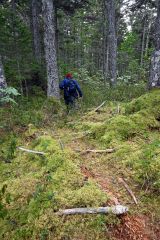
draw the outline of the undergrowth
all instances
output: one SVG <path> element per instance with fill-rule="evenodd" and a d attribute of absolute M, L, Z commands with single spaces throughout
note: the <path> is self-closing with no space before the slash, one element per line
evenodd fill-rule
<path fill-rule="evenodd" d="M 107 115 L 105 118 L 105 110 L 102 110 L 103 119 L 102 121 L 101 115 L 98 122 L 98 116 L 94 119 L 93 115 L 97 115 L 97 113 L 93 113 L 92 117 L 92 121 L 85 121 L 76 125 L 75 128 L 85 131 L 89 131 L 89 137 L 90 141 L 95 143 L 104 148 L 110 147 L 115 148 L 116 152 L 112 154 L 112 158 L 118 162 L 125 167 L 130 166 L 134 180 L 137 181 L 142 189 L 147 189 L 154 192 L 159 192 L 160 186 L 160 147 L 159 136 L 160 124 L 160 90 L 154 90 L 134 100 L 129 103 L 121 105 L 122 111 L 117 113 L 113 112 L 109 112 L 109 119 Z M 106 106 L 106 113 L 108 111 Z"/>
<path fill-rule="evenodd" d="M 65 131 L 66 126 L 77 133 L 87 133 L 86 140 L 94 146 L 98 148 L 114 148 L 115 152 L 106 156 L 104 163 L 107 167 L 115 166 L 123 176 L 130 179 L 138 192 L 140 193 L 142 210 L 147 212 L 147 208 L 151 203 L 151 199 L 157 199 L 154 206 L 157 206 L 160 183 L 160 136 L 159 132 L 160 128 L 160 90 L 155 90 L 144 95 L 128 103 L 121 102 L 117 92 L 117 102 L 108 101 L 104 107 L 97 112 L 93 110 L 87 112 L 82 116 L 77 115 L 73 116 L 65 116 L 64 109 L 61 104 L 52 99 L 44 101 L 44 96 L 40 95 L 35 98 L 19 100 L 18 107 L 6 105 L 5 108 L 1 108 L 0 111 L 3 116 L 0 121 L 1 143 L 0 157 L 1 155 L 0 169 L 2 173 L 0 188 L 0 216 L 2 220 L 0 224 L 1 234 L 1 239 L 83 239 L 106 239 L 107 226 L 118 223 L 117 217 L 100 215 L 94 216 L 75 216 L 61 217 L 55 214 L 60 209 L 76 207 L 95 207 L 105 205 L 109 199 L 106 194 L 99 187 L 94 180 L 85 178 L 80 171 L 80 156 L 69 150 L 62 147 L 56 133 L 58 127 Z M 16 148 L 22 146 L 37 151 L 43 151 L 45 155 L 39 155 L 22 152 Z M 153 204 L 151 209 L 155 211 Z M 88 102 L 88 106 L 93 105 Z"/>
<path fill-rule="evenodd" d="M 61 216 L 59 217 L 54 213 L 61 209 L 79 207 L 97 207 L 103 205 L 107 200 L 106 194 L 102 192 L 94 181 L 92 180 L 85 181 L 84 178 L 79 169 L 72 159 L 75 158 L 75 154 L 66 150 L 62 150 L 59 143 L 52 137 L 41 132 L 40 134 L 35 128 L 30 134 L 33 138 L 28 147 L 29 148 L 47 153 L 43 156 L 16 151 L 9 166 L 7 168 L 5 162 L 1 163 L 2 174 L 1 193 L 1 217 L 4 219 L 1 222 L 1 238 L 6 239 L 25 239 L 29 238 L 36 239 L 60 239 L 66 237 L 69 239 L 73 239 L 75 235 L 85 230 L 85 235 L 90 232 L 91 240 L 93 235 L 103 239 L 103 230 L 105 219 L 99 216 L 91 217 L 84 217 L 82 222 L 82 217 L 68 217 L 65 221 Z M 35 133 L 39 133 L 38 137 L 34 139 Z M 26 134 L 24 132 L 24 139 L 28 134 L 28 129 Z M 94 225 L 97 226 L 95 230 L 92 229 Z M 75 233 L 75 228 L 77 229 Z"/>

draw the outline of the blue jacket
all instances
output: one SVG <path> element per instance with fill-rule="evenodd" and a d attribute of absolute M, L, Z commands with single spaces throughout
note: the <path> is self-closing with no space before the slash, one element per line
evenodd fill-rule
<path fill-rule="evenodd" d="M 62 90 L 64 90 L 64 99 L 66 99 L 72 97 L 76 98 L 81 97 L 83 96 L 81 95 L 83 95 L 79 85 L 76 80 L 70 79 L 65 78 L 64 80 L 60 82 L 59 87 Z M 69 89 L 70 83 L 72 81 L 75 87 L 74 91 L 71 92 Z"/>

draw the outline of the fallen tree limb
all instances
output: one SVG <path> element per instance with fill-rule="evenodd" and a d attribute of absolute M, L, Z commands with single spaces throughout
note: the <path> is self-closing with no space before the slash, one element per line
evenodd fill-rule
<path fill-rule="evenodd" d="M 105 100 L 104 102 L 95 109 L 92 111 L 96 112 L 102 107 L 103 107 L 106 102 Z"/>
<path fill-rule="evenodd" d="M 90 149 L 89 149 L 82 151 L 78 149 L 76 149 L 77 152 L 81 152 L 82 154 L 89 153 L 112 153 L 116 150 L 114 149 L 110 149 L 100 150 L 96 150 L 92 149 L 94 150 Z"/>
<path fill-rule="evenodd" d="M 135 196 L 132 191 L 124 180 L 125 179 L 119 178 L 119 182 L 122 183 L 126 190 L 127 190 L 134 201 L 134 202 L 137 206 L 138 202 Z"/>
<path fill-rule="evenodd" d="M 117 205 L 112 207 L 107 207 L 91 208 L 75 208 L 71 209 L 61 210 L 58 212 L 56 213 L 59 215 L 67 215 L 84 214 L 101 214 L 112 213 L 116 215 L 120 215 L 125 213 L 128 212 L 128 207 L 120 205 Z"/>
<path fill-rule="evenodd" d="M 99 150 L 93 150 L 89 149 L 84 152 L 89 153 L 89 152 L 96 153 L 111 153 L 115 151 L 115 149 L 111 149 Z"/>
<path fill-rule="evenodd" d="M 32 150 L 26 149 L 22 147 L 18 147 L 19 150 L 24 151 L 30 153 L 38 154 L 41 155 L 45 155 L 46 153 Z"/>

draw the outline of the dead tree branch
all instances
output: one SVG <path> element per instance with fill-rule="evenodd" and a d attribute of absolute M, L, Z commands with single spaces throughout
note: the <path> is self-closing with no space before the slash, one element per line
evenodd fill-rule
<path fill-rule="evenodd" d="M 18 147 L 19 150 L 24 151 L 30 153 L 38 154 L 41 155 L 45 155 L 46 153 L 32 150 L 26 149 L 22 147 Z"/>
<path fill-rule="evenodd" d="M 128 207 L 120 205 L 115 205 L 117 206 L 107 207 L 91 208 L 77 208 L 61 210 L 58 212 L 56 213 L 59 215 L 67 215 L 84 214 L 101 214 L 112 213 L 116 215 L 121 215 L 127 212 L 128 212 Z"/>
<path fill-rule="evenodd" d="M 82 151 L 78 149 L 76 149 L 77 152 L 81 152 L 81 154 L 92 153 L 111 153 L 115 152 L 115 149 L 111 149 L 99 150 L 89 149 Z"/>
<path fill-rule="evenodd" d="M 138 202 L 135 196 L 132 191 L 127 184 L 122 178 L 119 178 L 119 182 L 123 184 L 123 185 L 130 195 L 134 201 L 134 202 L 137 206 Z"/>

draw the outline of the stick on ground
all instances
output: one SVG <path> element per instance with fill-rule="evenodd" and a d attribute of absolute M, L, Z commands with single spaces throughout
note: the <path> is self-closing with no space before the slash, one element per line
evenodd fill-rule
<path fill-rule="evenodd" d="M 90 153 L 112 153 L 116 150 L 114 149 L 109 149 L 101 150 L 97 150 L 93 149 L 92 151 L 92 149 L 88 149 L 83 151 L 82 149 L 82 151 L 78 149 L 76 149 L 77 152 L 81 152 L 81 154 Z"/>
<path fill-rule="evenodd" d="M 132 191 L 124 180 L 125 179 L 119 178 L 119 182 L 122 183 L 126 190 L 127 190 L 134 201 L 134 202 L 137 206 L 138 202 L 135 196 Z"/>
<path fill-rule="evenodd" d="M 121 215 L 127 212 L 128 212 L 128 207 L 120 205 L 115 205 L 117 206 L 107 207 L 91 208 L 77 208 L 61 210 L 58 212 L 56 213 L 59 215 L 67 215 L 84 214 L 101 214 L 112 213 L 116 215 Z"/>
<path fill-rule="evenodd" d="M 45 155 L 46 153 L 32 150 L 26 149 L 22 147 L 18 147 L 19 150 L 24 151 L 30 153 L 42 155 Z"/>

